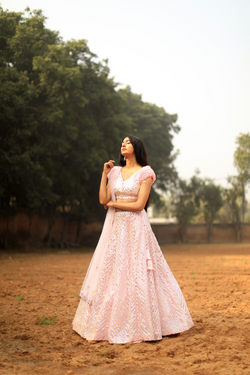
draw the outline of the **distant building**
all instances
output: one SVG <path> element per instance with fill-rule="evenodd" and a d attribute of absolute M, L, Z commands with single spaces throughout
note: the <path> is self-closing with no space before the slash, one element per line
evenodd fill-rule
<path fill-rule="evenodd" d="M 155 224 L 176 224 L 177 222 L 177 218 L 175 217 L 171 217 L 171 216 L 167 218 L 157 218 L 153 217 L 153 207 L 151 206 L 147 208 L 147 213 L 150 223 Z"/>

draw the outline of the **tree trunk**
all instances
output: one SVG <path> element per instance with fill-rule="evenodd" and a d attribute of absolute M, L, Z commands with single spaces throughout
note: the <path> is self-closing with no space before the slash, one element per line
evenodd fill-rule
<path fill-rule="evenodd" d="M 64 214 L 66 213 L 64 211 L 63 218 L 63 229 L 61 235 L 60 243 L 60 247 L 63 248 L 64 246 L 64 240 L 66 229 L 66 228 L 68 221 L 68 216 Z"/>
<path fill-rule="evenodd" d="M 239 225 L 235 224 L 236 238 L 237 242 L 240 243 L 241 241 L 241 227 Z"/>
<path fill-rule="evenodd" d="M 211 222 L 209 223 L 208 224 L 208 243 L 212 243 L 213 239 L 213 223 Z"/>
<path fill-rule="evenodd" d="M 31 229 L 33 217 L 33 214 L 31 213 L 29 213 L 29 221 L 28 234 L 28 238 L 30 238 L 31 233 Z"/>
<path fill-rule="evenodd" d="M 185 225 L 181 225 L 179 226 L 180 230 L 181 239 L 182 243 L 186 243 L 186 242 L 187 226 Z"/>
<path fill-rule="evenodd" d="M 79 221 L 78 219 L 77 228 L 75 239 L 75 243 L 78 244 L 79 244 L 81 231 L 82 229 L 82 219 L 80 219 Z"/>
<path fill-rule="evenodd" d="M 48 248 L 49 248 L 51 244 L 52 232 L 52 228 L 55 222 L 55 214 L 56 210 L 55 208 L 51 210 L 51 214 L 48 221 L 49 223 L 48 228 L 48 232 L 46 236 L 45 236 L 47 244 L 46 244 Z"/>
<path fill-rule="evenodd" d="M 51 244 L 52 230 L 53 224 L 54 226 L 54 220 L 52 223 L 52 220 L 49 224 L 48 229 L 48 234 L 47 243 L 47 247 L 49 248 Z"/>
<path fill-rule="evenodd" d="M 6 250 L 8 245 L 8 241 L 9 229 L 9 214 L 7 217 L 7 224 L 5 233 L 3 246 L 4 250 Z"/>
<path fill-rule="evenodd" d="M 242 186 L 243 193 L 242 198 L 242 224 L 244 224 L 245 216 L 245 201 L 246 203 L 245 196 L 245 187 L 243 183 Z"/>

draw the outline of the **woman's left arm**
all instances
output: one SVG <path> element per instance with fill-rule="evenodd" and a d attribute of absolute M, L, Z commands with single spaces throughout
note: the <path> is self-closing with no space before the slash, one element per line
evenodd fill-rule
<path fill-rule="evenodd" d="M 144 208 L 148 199 L 150 192 L 152 183 L 152 179 L 153 178 L 149 177 L 145 180 L 145 182 L 141 184 L 141 187 L 139 192 L 137 201 L 133 202 L 114 202 L 110 200 L 106 205 L 108 207 L 112 207 L 126 211 L 142 211 Z"/>

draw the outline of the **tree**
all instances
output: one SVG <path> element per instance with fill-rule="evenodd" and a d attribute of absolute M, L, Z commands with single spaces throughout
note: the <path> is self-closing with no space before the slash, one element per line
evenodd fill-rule
<path fill-rule="evenodd" d="M 199 205 L 201 181 L 198 175 L 198 170 L 195 175 L 191 178 L 189 182 L 182 179 L 178 179 L 177 189 L 174 194 L 174 199 L 176 208 L 175 212 L 178 222 L 180 230 L 181 238 L 182 242 L 186 244 L 186 239 L 187 229 L 188 225 L 191 221 L 197 214 Z"/>
<path fill-rule="evenodd" d="M 199 195 L 200 195 L 200 199 L 202 200 L 204 205 L 203 207 L 204 217 L 207 224 L 208 232 L 208 242 L 211 243 L 212 241 L 212 235 L 213 223 L 215 219 L 217 211 L 223 206 L 223 201 L 221 193 L 221 187 L 214 184 L 212 180 L 208 179 L 207 179 L 202 183 L 201 187 Z"/>
<path fill-rule="evenodd" d="M 228 181 L 232 186 L 231 188 L 225 190 L 225 198 L 230 208 L 233 222 L 235 228 L 237 241 L 241 243 L 243 226 L 245 221 L 245 214 L 247 205 L 246 198 L 246 188 L 250 181 L 250 133 L 241 134 L 236 138 L 236 144 L 238 145 L 234 154 L 234 164 L 238 172 L 238 176 L 229 176 Z"/>
<path fill-rule="evenodd" d="M 45 28 L 45 18 L 42 12 L 38 10 L 19 13 L 5 11 L 0 7 L 0 119 L 1 123 L 0 132 L 0 211 L 6 218 L 20 208 L 26 208 L 30 217 L 29 232 L 34 213 L 45 214 L 48 219 L 48 230 L 45 243 L 50 246 L 52 229 L 57 214 L 63 216 L 64 226 L 59 243 L 64 247 L 66 223 L 74 217 L 78 223 L 76 238 L 78 242 L 82 220 L 99 219 L 104 216 L 104 211 L 98 202 L 98 188 L 103 162 L 111 158 L 117 160 L 122 138 L 128 134 L 135 133 L 143 140 L 149 155 L 150 163 L 158 175 L 158 188 L 165 188 L 176 176 L 171 132 L 179 132 L 179 127 L 175 123 L 178 116 L 167 114 L 164 109 L 142 101 L 140 95 L 133 94 L 130 89 L 117 90 L 117 84 L 109 76 L 110 72 L 106 61 L 97 61 L 97 56 L 91 52 L 85 40 L 63 42 L 57 32 Z"/>
<path fill-rule="evenodd" d="M 175 124 L 177 120 L 177 114 L 169 115 L 164 109 L 153 104 L 142 101 L 141 95 L 132 93 L 129 86 L 119 91 L 119 92 L 125 103 L 124 111 L 130 126 L 130 132 L 140 138 L 143 142 L 147 151 L 149 163 L 157 174 L 157 181 L 155 187 L 164 191 L 177 179 L 177 173 L 173 164 L 177 154 L 173 154 L 173 146 L 172 141 L 173 137 L 173 133 L 177 133 L 180 131 L 180 127 Z M 124 131 L 124 136 L 127 135 Z"/>
<path fill-rule="evenodd" d="M 242 134 L 242 132 L 238 138 L 237 136 L 236 143 L 238 146 L 234 154 L 234 164 L 237 169 L 238 173 L 237 177 L 238 181 L 241 186 L 241 192 L 240 194 L 242 198 L 242 203 L 241 207 L 242 211 L 242 222 L 244 223 L 245 216 L 246 200 L 246 187 L 250 182 L 250 133 Z"/>
<path fill-rule="evenodd" d="M 225 189 L 225 193 L 224 191 L 226 201 L 229 205 L 231 211 L 232 219 L 235 229 L 236 234 L 237 242 L 241 242 L 242 236 L 242 232 L 244 221 L 244 214 L 246 206 L 245 193 L 241 181 L 239 181 L 238 176 L 232 176 L 228 178 L 228 182 L 233 186 L 229 189 Z M 244 205 L 245 207 L 242 206 Z"/>
<path fill-rule="evenodd" d="M 51 192 L 52 181 L 47 175 L 40 161 L 42 157 L 42 151 L 36 141 L 38 124 L 34 116 L 34 109 L 32 104 L 34 97 L 32 67 L 32 60 L 34 53 L 38 54 L 45 50 L 48 42 L 57 42 L 57 34 L 42 27 L 44 20 L 40 12 L 35 12 L 27 21 L 24 17 L 23 13 L 5 12 L 0 7 L 1 31 L 0 43 L 1 47 L 0 72 L 0 119 L 1 123 L 0 132 L 0 166 L 1 180 L 0 197 L 2 214 L 8 218 L 10 212 L 21 207 L 28 208 L 31 212 L 40 208 L 46 203 L 50 203 L 56 199 L 56 195 Z M 8 225 L 3 246 L 7 247 Z M 26 42 L 31 39 L 33 44 Z M 30 47 L 37 45 L 36 49 Z"/>

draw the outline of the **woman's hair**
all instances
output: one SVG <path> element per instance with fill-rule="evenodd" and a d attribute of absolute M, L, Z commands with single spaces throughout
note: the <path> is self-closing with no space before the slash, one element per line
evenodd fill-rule
<path fill-rule="evenodd" d="M 142 167 L 148 165 L 147 155 L 143 144 L 141 140 L 135 136 L 129 135 L 122 138 L 124 139 L 128 137 L 129 138 L 131 143 L 133 146 L 136 159 L 136 160 Z M 119 161 L 119 165 L 121 166 L 125 166 L 126 164 L 126 162 L 123 155 L 122 155 L 120 151 Z"/>
<path fill-rule="evenodd" d="M 128 137 L 129 138 L 131 143 L 133 146 L 136 159 L 137 163 L 143 167 L 148 165 L 147 155 L 143 144 L 141 140 L 140 139 L 136 137 L 131 135 L 128 135 L 123 138 L 124 139 Z M 119 161 L 119 165 L 122 166 L 122 167 L 126 165 L 126 162 L 123 155 L 122 155 L 120 151 Z M 150 196 L 149 197 L 144 208 L 147 212 L 147 207 L 148 207 Z"/>

